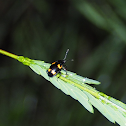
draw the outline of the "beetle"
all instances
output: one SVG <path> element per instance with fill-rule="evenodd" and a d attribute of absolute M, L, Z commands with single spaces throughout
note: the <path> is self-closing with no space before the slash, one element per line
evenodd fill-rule
<path fill-rule="evenodd" d="M 63 60 L 60 60 L 53 62 L 47 71 L 47 73 L 49 77 L 53 77 L 57 75 L 59 72 L 60 74 L 60 72 L 63 68 L 66 72 L 67 75 L 67 72 L 64 66 L 63 66 L 66 62 L 66 58 L 69 51 L 69 49 L 67 49 L 65 56 Z"/>

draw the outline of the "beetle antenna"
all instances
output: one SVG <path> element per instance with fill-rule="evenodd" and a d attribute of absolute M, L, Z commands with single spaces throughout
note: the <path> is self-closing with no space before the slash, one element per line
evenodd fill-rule
<path fill-rule="evenodd" d="M 66 62 L 69 61 L 74 61 L 74 59 L 70 59 L 66 60 Z"/>
<path fill-rule="evenodd" d="M 67 49 L 65 56 L 63 60 L 65 60 L 69 51 L 69 49 Z"/>

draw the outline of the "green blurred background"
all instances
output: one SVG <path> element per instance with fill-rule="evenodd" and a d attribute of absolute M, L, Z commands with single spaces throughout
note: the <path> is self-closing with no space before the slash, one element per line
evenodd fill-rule
<path fill-rule="evenodd" d="M 74 62 L 66 62 L 67 69 L 85 77 L 86 77 L 101 81 L 101 85 L 94 87 L 104 93 L 122 101 L 122 102 L 126 103 L 126 33 L 126 0 L 51 0 L 0 0 L 0 48 L 15 54 L 25 56 L 34 59 L 43 60 L 50 63 L 59 59 L 63 59 L 66 51 L 69 47 L 70 50 L 67 59 L 74 59 Z M 95 109 L 95 114 L 90 113 L 78 102 L 69 96 L 66 95 L 51 84 L 42 77 L 36 74 L 26 66 L 6 56 L 0 55 L 0 126 L 74 126 L 117 126 L 108 121 L 104 116 Z"/>

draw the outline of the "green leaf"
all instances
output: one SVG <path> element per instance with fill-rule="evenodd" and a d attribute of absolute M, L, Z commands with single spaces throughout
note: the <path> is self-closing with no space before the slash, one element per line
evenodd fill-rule
<path fill-rule="evenodd" d="M 89 112 L 93 113 L 94 111 L 92 106 L 93 106 L 99 110 L 108 120 L 114 123 L 116 122 L 120 125 L 122 126 L 126 126 L 126 104 L 123 103 L 111 97 L 106 95 L 103 93 L 98 91 L 94 88 L 87 84 L 100 84 L 100 82 L 90 79 L 80 76 L 75 73 L 68 71 L 66 76 L 66 72 L 62 70 L 61 72 L 61 76 L 59 73 L 58 75 L 51 78 L 49 78 L 46 72 L 49 67 L 52 64 L 46 63 L 43 61 L 35 60 L 31 60 L 29 64 L 30 67 L 33 71 L 42 76 L 49 81 L 55 86 L 59 89 L 63 91 L 65 94 L 69 95 L 80 102 Z"/>
<path fill-rule="evenodd" d="M 42 76 L 49 81 L 55 86 L 59 89 L 63 91 L 65 94 L 69 95 L 80 102 L 89 112 L 93 113 L 94 111 L 92 106 L 93 106 L 99 110 L 108 120 L 114 123 L 116 122 L 120 125 L 122 126 L 126 126 L 126 104 L 123 103 L 111 97 L 106 95 L 103 93 L 98 91 L 94 88 L 87 84 L 96 84 L 96 85 L 100 84 L 100 82 L 90 79 L 80 76 L 75 73 L 69 71 L 68 70 L 66 75 L 66 72 L 62 70 L 61 72 L 61 76 L 60 74 L 56 74 L 58 75 L 51 78 L 49 78 L 46 72 L 48 68 L 49 68 L 51 64 L 47 63 L 43 62 L 45 61 L 33 60 L 29 59 L 22 56 L 18 56 L 5 51 L 0 49 L 0 53 L 1 53 L 8 56 L 13 58 L 16 59 L 21 62 L 25 65 L 28 65 L 33 71 Z"/>

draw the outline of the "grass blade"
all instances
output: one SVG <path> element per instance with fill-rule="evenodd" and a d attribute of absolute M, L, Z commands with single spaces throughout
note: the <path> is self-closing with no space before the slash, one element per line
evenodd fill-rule
<path fill-rule="evenodd" d="M 59 89 L 63 91 L 65 94 L 69 95 L 80 102 L 89 112 L 93 113 L 94 111 L 92 106 L 93 106 L 99 110 L 108 120 L 114 123 L 116 122 L 120 125 L 122 126 L 126 126 L 126 104 L 122 103 L 122 102 L 104 94 L 104 93 L 98 91 L 94 88 L 87 84 L 100 84 L 100 82 L 80 76 L 75 73 L 68 71 L 67 72 L 67 76 L 66 73 L 62 69 L 61 74 L 62 75 L 58 74 L 52 78 L 49 78 L 46 72 L 48 68 L 49 68 L 51 64 L 47 63 L 43 62 L 45 61 L 33 60 L 29 59 L 22 56 L 18 56 L 5 51 L 0 49 L 0 53 L 1 53 L 10 57 L 16 59 L 21 62 L 25 65 L 27 65 L 37 74 L 42 76 L 49 81 L 55 86 Z"/>

